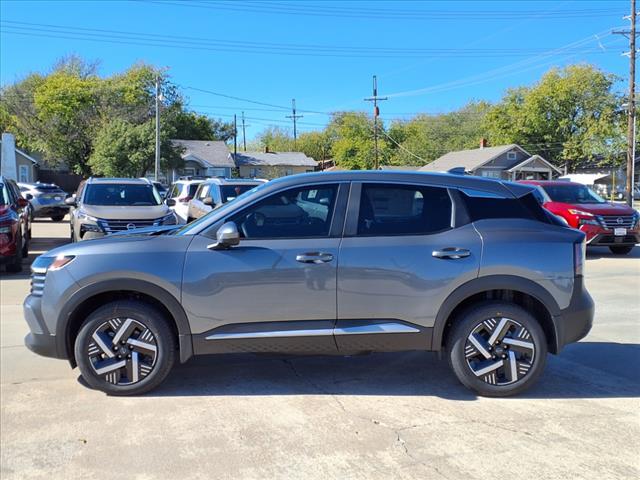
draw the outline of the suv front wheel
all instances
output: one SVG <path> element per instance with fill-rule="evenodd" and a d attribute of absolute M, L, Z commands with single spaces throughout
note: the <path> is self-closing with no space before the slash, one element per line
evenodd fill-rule
<path fill-rule="evenodd" d="M 144 393 L 158 386 L 168 375 L 175 361 L 176 355 L 176 340 L 163 313 L 145 302 L 133 300 L 111 302 L 94 311 L 87 319 L 76 338 L 74 351 L 77 363 L 83 377 L 90 386 L 111 395 L 136 395 Z"/>
<path fill-rule="evenodd" d="M 533 385 L 544 369 L 547 352 L 547 343 L 543 330 L 535 318 L 520 306 L 506 302 L 491 301 L 470 307 L 459 316 L 447 341 L 447 351 L 450 364 L 459 381 L 482 396 L 500 397 L 518 394 Z"/>

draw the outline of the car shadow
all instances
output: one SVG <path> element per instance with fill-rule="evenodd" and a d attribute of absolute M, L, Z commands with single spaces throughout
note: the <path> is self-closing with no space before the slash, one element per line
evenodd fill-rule
<path fill-rule="evenodd" d="M 625 260 L 627 260 L 630 258 L 640 258 L 640 247 L 636 246 L 631 252 L 625 255 L 620 255 L 614 254 L 610 251 L 608 247 L 587 247 L 586 254 L 586 259 L 588 260 L 606 258 Z"/>
<path fill-rule="evenodd" d="M 456 380 L 446 361 L 439 360 L 437 354 L 428 352 L 402 352 L 398 353 L 381 353 L 351 357 L 329 356 L 289 356 L 244 354 L 195 357 L 186 364 L 176 366 L 165 382 L 147 395 L 160 397 L 187 396 L 320 395 L 434 396 L 454 400 L 469 401 L 477 399 L 477 395 L 464 387 Z M 640 396 L 640 345 L 603 342 L 582 342 L 567 347 L 559 356 L 549 356 L 546 370 L 536 385 L 514 398 L 560 399 L 581 398 L 623 398 Z"/>

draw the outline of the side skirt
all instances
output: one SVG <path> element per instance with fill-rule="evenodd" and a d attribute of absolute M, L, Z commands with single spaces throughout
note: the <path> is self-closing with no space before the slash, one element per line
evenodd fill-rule
<path fill-rule="evenodd" d="M 396 320 L 345 320 L 336 322 L 332 320 L 300 321 L 249 323 L 225 325 L 204 333 L 192 336 L 195 355 L 222 353 L 265 353 L 343 355 L 380 351 L 428 350 L 431 343 L 433 329 L 419 326 Z"/>

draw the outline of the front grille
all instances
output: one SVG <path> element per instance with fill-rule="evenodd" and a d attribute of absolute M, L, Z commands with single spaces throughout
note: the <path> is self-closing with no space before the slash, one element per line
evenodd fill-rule
<path fill-rule="evenodd" d="M 30 291 L 32 295 L 37 296 L 42 296 L 45 284 L 46 271 L 43 273 L 39 272 L 35 272 L 32 270 L 30 286 Z"/>
<path fill-rule="evenodd" d="M 129 220 L 106 220 L 102 219 L 98 222 L 100 226 L 107 234 L 112 233 L 129 230 L 160 225 L 161 219 Z"/>
<path fill-rule="evenodd" d="M 602 225 L 606 228 L 611 230 L 615 228 L 625 228 L 630 229 L 634 227 L 636 223 L 637 219 L 635 215 L 602 215 L 597 217 Z"/>

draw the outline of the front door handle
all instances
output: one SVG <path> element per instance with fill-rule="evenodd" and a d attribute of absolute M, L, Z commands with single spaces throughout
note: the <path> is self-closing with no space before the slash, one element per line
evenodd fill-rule
<path fill-rule="evenodd" d="M 470 251 L 466 249 L 455 247 L 447 247 L 442 249 L 433 251 L 432 256 L 436 258 L 447 259 L 458 259 L 470 256 Z"/>
<path fill-rule="evenodd" d="M 311 253 L 298 254 L 296 257 L 296 261 L 303 263 L 307 263 L 318 264 L 330 262 L 333 260 L 333 255 L 328 253 L 318 252 L 309 252 Z"/>

